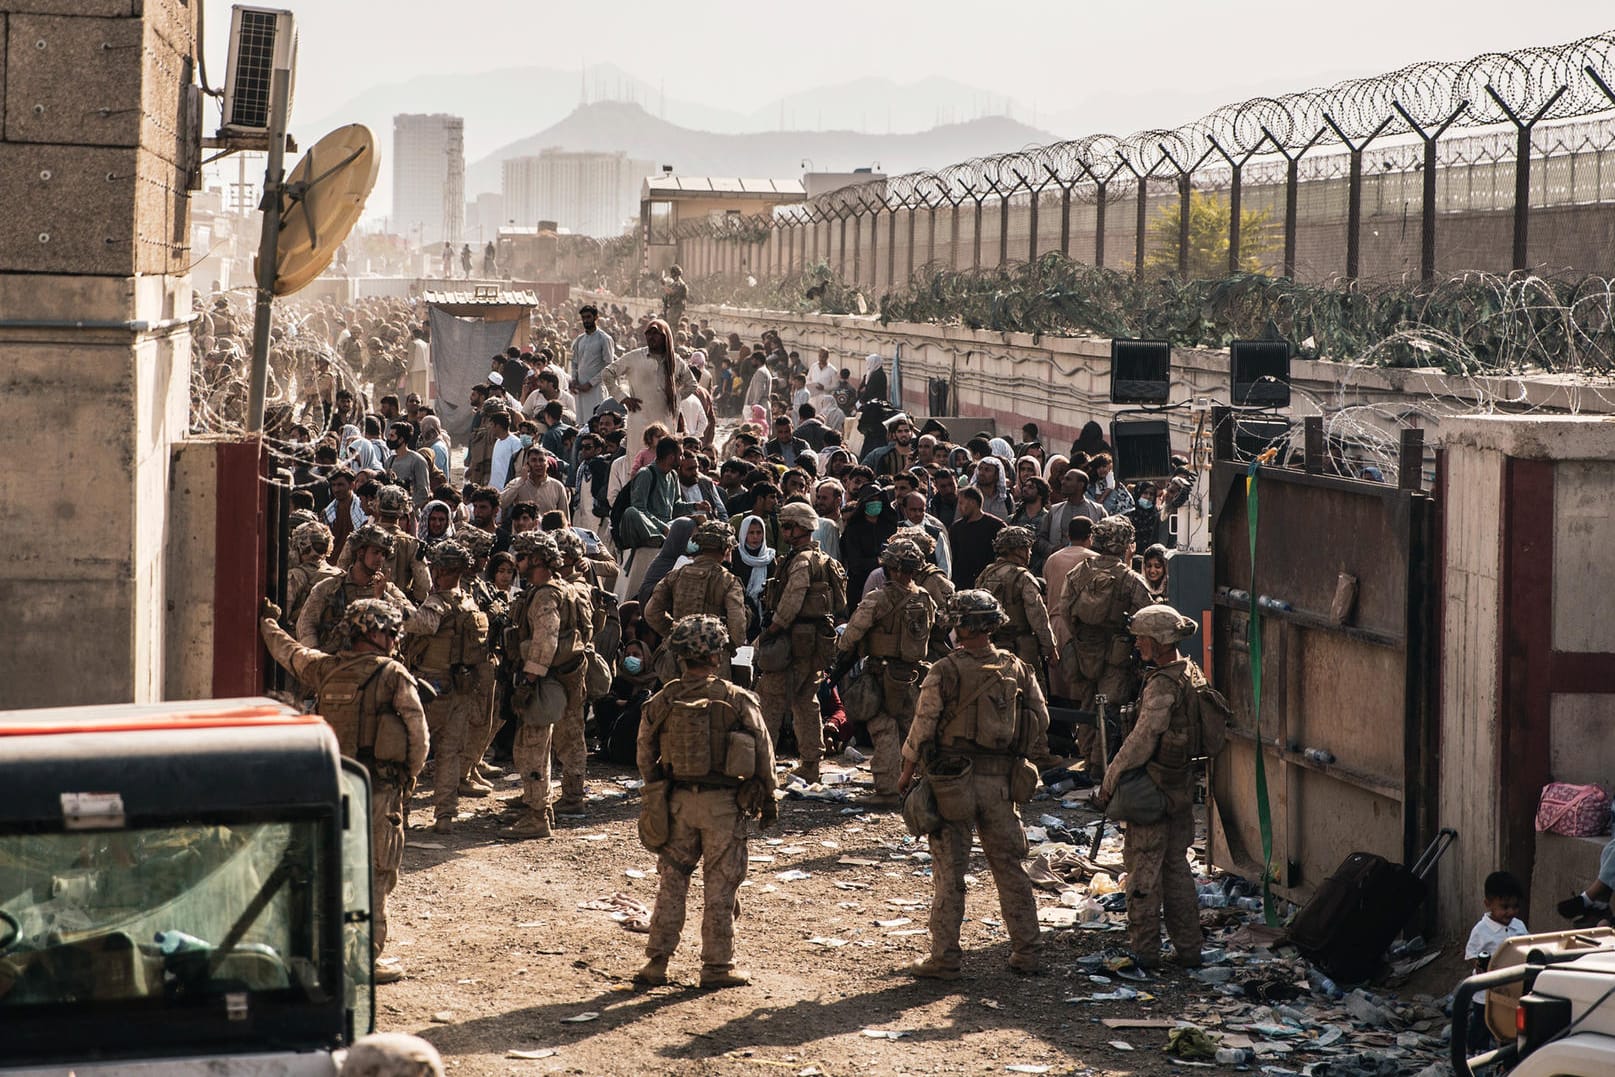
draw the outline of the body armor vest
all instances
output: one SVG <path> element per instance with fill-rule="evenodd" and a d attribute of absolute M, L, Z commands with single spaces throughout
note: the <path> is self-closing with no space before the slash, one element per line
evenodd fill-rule
<path fill-rule="evenodd" d="M 716 677 L 690 684 L 676 679 L 645 705 L 645 717 L 656 731 L 657 751 L 662 765 L 675 781 L 721 786 L 735 786 L 754 775 L 756 744 L 754 734 L 742 727 L 735 698 L 740 689 Z"/>
<path fill-rule="evenodd" d="M 394 711 L 391 699 L 382 698 L 380 690 L 381 675 L 390 667 L 395 667 L 398 675 L 408 677 L 407 672 L 390 656 L 372 653 L 343 654 L 341 661 L 317 688 L 317 704 L 320 714 L 336 733 L 342 755 L 363 761 L 372 758 L 383 763 L 403 763 L 407 761 L 407 740 L 402 721 Z"/>
<path fill-rule="evenodd" d="M 1027 569 L 1011 562 L 999 560 L 985 568 L 977 579 L 976 587 L 989 592 L 997 599 L 1008 617 L 1008 621 L 993 633 L 995 640 L 1012 640 L 1033 632 L 1025 606 L 1023 586 L 1031 575 Z"/>
<path fill-rule="evenodd" d="M 1024 752 L 1022 723 L 1020 715 L 1019 662 L 1011 653 L 993 647 L 989 655 L 980 660 L 957 651 L 938 661 L 938 667 L 944 670 L 944 714 L 938 730 L 938 739 L 945 750 L 968 753 L 1010 754 Z M 950 680 L 957 687 L 951 694 L 946 689 Z"/>
<path fill-rule="evenodd" d="M 933 616 L 930 601 L 922 591 L 889 584 L 878 591 L 874 623 L 863 639 L 867 653 L 871 657 L 918 664 L 925 661 L 929 647 Z"/>

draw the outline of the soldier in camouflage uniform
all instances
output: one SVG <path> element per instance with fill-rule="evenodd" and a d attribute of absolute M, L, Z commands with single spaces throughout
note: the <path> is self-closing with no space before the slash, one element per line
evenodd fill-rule
<path fill-rule="evenodd" d="M 391 654 L 403 621 L 396 606 L 380 599 L 360 598 L 345 607 L 341 648 L 333 654 L 300 645 L 278 626 L 279 609 L 265 601 L 260 627 L 265 643 L 275 660 L 316 692 L 318 710 L 335 732 L 342 754 L 366 764 L 371 774 L 373 954 L 381 954 L 387 937 L 386 899 L 396 885 L 404 847 L 404 822 L 409 793 L 425 762 L 429 734 L 415 680 Z M 403 975 L 397 966 L 376 968 L 376 983 L 392 982 Z"/>
<path fill-rule="evenodd" d="M 929 660 L 935 661 L 951 649 L 946 618 L 939 615 L 946 610 L 956 589 L 950 578 L 933 561 L 936 545 L 936 539 L 921 526 L 900 527 L 895 535 L 914 542 L 921 552 L 924 559 L 919 569 L 913 576 L 915 584 L 931 598 L 939 614 L 934 622 L 928 656 Z"/>
<path fill-rule="evenodd" d="M 425 707 L 434 760 L 433 788 L 434 830 L 441 834 L 451 833 L 458 807 L 468 733 L 478 704 L 483 700 L 481 689 L 488 660 L 488 620 L 461 585 L 462 576 L 473 564 L 469 550 L 455 539 L 446 539 L 429 548 L 427 555 L 432 577 L 432 592 L 403 626 L 402 656 L 417 681 L 429 684 L 437 696 Z"/>
<path fill-rule="evenodd" d="M 592 609 L 588 599 L 561 578 L 566 561 L 551 535 L 540 532 L 522 532 L 513 537 L 511 547 L 526 587 L 512 613 L 512 626 L 507 632 L 506 653 L 512 663 L 518 663 L 513 676 L 513 706 L 521 723 L 513 745 L 514 761 L 522 776 L 524 816 L 506 832 L 513 837 L 550 837 L 553 814 L 549 803 L 552 741 L 555 723 L 582 703 L 584 662 Z M 575 803 L 581 808 L 583 793 L 581 767 L 576 773 Z"/>
<path fill-rule="evenodd" d="M 678 620 L 700 613 L 716 615 L 724 622 L 730 640 L 744 640 L 748 624 L 744 591 L 738 579 L 727 567 L 729 552 L 736 544 L 735 533 L 720 521 L 708 521 L 697 526 L 690 540 L 693 560 L 667 574 L 657 583 L 643 612 L 645 621 L 665 640 Z M 675 660 L 665 642 L 654 663 L 664 682 L 679 676 Z M 727 651 L 718 658 L 719 677 L 732 679 L 730 656 Z"/>
<path fill-rule="evenodd" d="M 992 543 L 997 559 L 979 574 L 975 587 L 993 594 L 1009 619 L 994 635 L 994 645 L 1015 654 L 1032 669 L 1040 672 L 1054 655 L 1054 641 L 1048 612 L 1039 580 L 1031 573 L 1029 567 L 1035 536 L 1031 530 L 1018 526 L 1006 526 L 995 535 Z"/>
<path fill-rule="evenodd" d="M 562 797 L 554 806 L 555 814 L 578 815 L 584 814 L 588 748 L 586 735 L 584 683 L 587 671 L 579 671 L 577 692 L 569 692 L 565 714 L 556 725 L 552 740 L 552 748 L 562 770 Z M 593 563 L 588 559 L 582 539 L 568 527 L 549 533 L 563 557 L 559 578 L 588 603 L 587 625 L 582 634 L 582 645 L 585 651 L 591 651 L 594 637 L 605 628 L 607 618 L 605 592 L 598 584 Z"/>
<path fill-rule="evenodd" d="M 296 638 L 304 646 L 334 653 L 341 645 L 345 612 L 352 603 L 365 597 L 392 602 L 406 617 L 414 612 L 414 605 L 390 579 L 385 566 L 394 554 L 394 535 L 372 523 L 366 523 L 349 534 L 344 553 L 348 563 L 341 575 L 320 581 L 311 590 L 297 619 Z"/>
<path fill-rule="evenodd" d="M 758 642 L 759 649 L 784 638 L 789 644 L 790 662 L 783 670 L 760 672 L 758 691 L 771 738 L 777 739 L 783 716 L 790 713 L 801 762 L 794 772 L 810 783 L 817 781 L 824 748 L 822 716 L 816 694 L 834 652 L 834 620 L 843 613 L 846 601 L 846 576 L 844 568 L 821 551 L 812 536 L 818 525 L 818 515 L 807 504 L 789 503 L 778 511 L 779 535 L 788 550 L 764 591 L 764 609 L 773 616 Z"/>
<path fill-rule="evenodd" d="M 484 762 L 484 757 L 497 731 L 498 695 L 503 654 L 504 629 L 509 625 L 510 603 L 508 596 L 497 590 L 482 575 L 495 542 L 494 534 L 466 523 L 456 530 L 455 539 L 466 546 L 472 557 L 472 568 L 462 582 L 477 607 L 488 619 L 488 660 L 481 668 L 482 675 L 478 688 L 478 701 L 470 716 L 462 765 L 461 796 L 489 795 L 496 790 L 491 781 L 502 774 Z"/>
<path fill-rule="evenodd" d="M 1033 672 L 1015 656 L 992 645 L 992 634 L 1006 622 L 996 599 L 981 589 L 957 592 L 949 610 L 959 646 L 932 666 L 921 687 L 915 718 L 903 747 L 904 768 L 899 786 L 906 794 L 922 761 L 928 775 L 957 774 L 969 766 L 962 797 L 949 812 L 938 795 L 944 823 L 930 838 L 934 893 L 930 917 L 931 957 L 910 967 L 914 976 L 947 980 L 959 979 L 962 954 L 959 942 L 972 828 L 976 830 L 998 891 L 1004 924 L 1011 940 L 1010 969 L 1023 973 L 1039 972 L 1039 924 L 1030 880 L 1022 862 L 1028 848 L 1018 809 L 1035 792 L 1038 772 L 1029 761 L 1048 758 L 1046 702 Z"/>
<path fill-rule="evenodd" d="M 657 849 L 659 885 L 646 948 L 648 962 L 633 976 L 636 983 L 666 984 L 668 961 L 676 949 L 684 923 L 691 876 L 698 862 L 704 870 L 701 987 L 720 988 L 746 985 L 750 978 L 733 967 L 733 932 L 737 892 L 747 873 L 747 815 L 758 814 L 765 829 L 777 820 L 772 743 L 761 718 L 757 697 L 718 676 L 717 659 L 729 651 L 729 638 L 721 620 L 699 614 L 679 620 L 668 635 L 668 645 L 683 664 L 684 674 L 661 689 L 645 706 L 637 741 L 637 765 L 650 793 L 650 783 L 669 781 L 667 841 Z"/>
<path fill-rule="evenodd" d="M 908 538 L 894 537 L 884 547 L 878 560 L 886 573 L 886 585 L 868 594 L 853 612 L 836 644 L 844 662 L 857 654 L 866 657 L 860 678 L 873 678 L 881 703 L 879 711 L 865 722 L 874 747 L 871 761 L 874 795 L 865 801 L 871 807 L 890 808 L 899 807 L 898 782 L 902 764 L 901 747 L 917 700 L 919 685 L 928 668 L 927 657 L 933 626 L 939 611 L 930 597 L 913 583 L 913 577 L 924 561 L 920 548 Z"/>
<path fill-rule="evenodd" d="M 290 628 L 296 625 L 300 613 L 314 586 L 325 579 L 342 575 L 341 571 L 330 564 L 327 558 L 332 550 L 333 538 L 328 526 L 319 522 L 305 522 L 295 527 L 291 533 L 290 546 L 296 562 L 289 570 L 287 576 L 287 593 L 284 626 Z"/>
<path fill-rule="evenodd" d="M 401 487 L 394 485 L 381 486 L 376 496 L 377 518 L 382 527 L 394 534 L 394 551 L 389 568 L 390 575 L 415 603 L 422 602 L 431 590 L 431 579 L 422 555 L 420 540 L 401 525 L 412 508 L 411 496 Z"/>
<path fill-rule="evenodd" d="M 1174 946 L 1173 962 L 1191 968 L 1201 967 L 1203 941 L 1195 883 L 1185 856 L 1194 838 L 1193 797 L 1193 749 L 1200 720 L 1199 688 L 1206 680 L 1192 659 L 1178 655 L 1177 643 L 1197 631 L 1198 624 L 1166 604 L 1144 606 L 1130 621 L 1142 659 L 1153 667 L 1144 680 L 1135 724 L 1110 764 L 1092 803 L 1101 810 L 1113 796 L 1124 773 L 1142 766 L 1167 798 L 1167 816 L 1157 824 L 1126 823 L 1124 851 L 1129 939 L 1135 960 L 1141 968 L 1157 968 L 1161 961 L 1161 933 L 1163 905 L 1167 932 Z"/>
<path fill-rule="evenodd" d="M 1091 709 L 1096 694 L 1104 694 L 1111 707 L 1132 701 L 1137 687 L 1132 661 L 1133 640 L 1126 623 L 1133 614 L 1152 603 L 1147 581 L 1130 567 L 1135 532 L 1130 520 L 1122 516 L 1110 516 L 1093 525 L 1091 544 L 1099 555 L 1081 561 L 1068 573 L 1057 615 L 1065 621 L 1068 643 L 1060 659 L 1075 702 L 1080 709 Z M 1093 726 L 1084 725 L 1077 728 L 1077 747 L 1092 769 L 1098 766 L 1099 741 Z"/>

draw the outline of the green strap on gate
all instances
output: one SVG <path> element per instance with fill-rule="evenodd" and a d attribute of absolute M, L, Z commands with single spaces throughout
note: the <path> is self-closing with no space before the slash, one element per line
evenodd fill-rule
<path fill-rule="evenodd" d="M 1273 836 L 1271 812 L 1265 766 L 1265 753 L 1260 734 L 1263 664 L 1262 649 L 1262 627 L 1257 599 L 1256 576 L 1258 519 L 1258 470 L 1262 457 L 1251 461 L 1246 480 L 1247 514 L 1250 560 L 1248 644 L 1251 675 L 1255 740 L 1255 774 L 1258 821 L 1263 854 L 1262 889 L 1264 920 L 1269 927 L 1278 926 L 1271 890 L 1273 875 Z"/>

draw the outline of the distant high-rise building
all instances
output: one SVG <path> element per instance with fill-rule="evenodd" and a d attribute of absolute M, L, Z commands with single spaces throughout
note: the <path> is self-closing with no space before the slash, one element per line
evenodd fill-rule
<path fill-rule="evenodd" d="M 463 241 L 465 212 L 464 176 L 465 172 L 463 118 L 444 114 L 401 114 L 394 117 L 393 164 L 393 231 L 427 246 L 447 242 L 458 244 Z"/>
<path fill-rule="evenodd" d="M 625 153 L 571 152 L 549 147 L 536 155 L 504 160 L 502 181 L 505 217 L 519 226 L 532 227 L 542 220 L 553 220 L 562 228 L 578 234 L 609 238 L 623 233 L 626 224 L 637 216 L 641 182 L 654 171 L 654 163 L 628 158 Z"/>

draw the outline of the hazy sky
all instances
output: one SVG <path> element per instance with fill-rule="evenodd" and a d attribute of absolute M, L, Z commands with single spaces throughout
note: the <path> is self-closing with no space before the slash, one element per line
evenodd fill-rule
<path fill-rule="evenodd" d="M 613 63 L 665 88 L 668 98 L 748 110 L 787 93 L 879 73 L 903 82 L 939 74 L 1014 99 L 1026 108 L 1053 114 L 1116 86 L 1134 93 L 1191 87 L 1203 95 L 1195 114 L 1256 89 L 1271 93 L 1386 70 L 1422 59 L 1458 59 L 1491 50 L 1565 41 L 1615 27 L 1609 5 L 1578 0 L 1530 4 L 1492 0 L 1445 4 L 1426 0 L 1365 0 L 1327 4 L 1265 0 L 1116 2 L 1025 0 L 1012 4 L 827 1 L 785 3 L 751 0 L 625 0 L 584 4 L 518 0 L 282 0 L 300 19 L 299 106 L 322 112 L 368 88 L 426 72 L 462 72 L 532 65 L 561 68 Z M 229 6 L 207 0 L 210 75 L 222 80 Z M 1162 117 L 1162 124 L 1192 117 Z"/>

